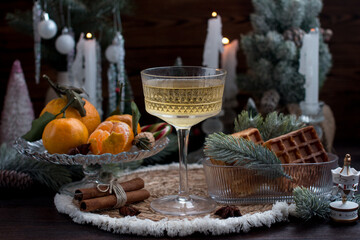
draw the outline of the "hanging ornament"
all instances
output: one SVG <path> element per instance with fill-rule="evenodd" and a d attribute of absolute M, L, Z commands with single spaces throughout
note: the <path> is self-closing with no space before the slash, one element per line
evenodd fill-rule
<path fill-rule="evenodd" d="M 97 88 L 96 95 L 96 106 L 98 106 L 98 112 L 100 116 L 101 120 L 103 116 L 102 103 L 103 99 L 102 94 L 102 76 L 101 57 L 101 48 L 99 42 L 96 42 L 96 83 L 96 90 Z"/>
<path fill-rule="evenodd" d="M 117 62 L 119 58 L 123 53 L 122 54 L 123 49 L 120 48 L 118 44 L 113 42 L 114 43 L 109 46 L 108 46 L 105 52 L 106 59 L 111 63 L 115 63 Z"/>
<path fill-rule="evenodd" d="M 38 27 L 38 31 L 40 35 L 43 39 L 50 39 L 56 35 L 57 31 L 57 26 L 55 22 L 49 18 L 49 14 L 45 12 L 43 12 L 42 16 L 42 20 L 39 22 Z"/>
<path fill-rule="evenodd" d="M 109 111 L 110 113 L 118 109 L 120 113 L 124 113 L 125 99 L 125 75 L 124 60 L 125 54 L 124 45 L 124 41 L 123 37 L 120 32 L 117 32 L 112 44 L 106 50 L 105 55 L 108 61 L 111 63 L 108 70 L 108 77 L 109 85 L 108 83 L 109 97 Z"/>
<path fill-rule="evenodd" d="M 72 66 L 74 61 L 75 51 L 74 46 L 71 51 L 67 53 L 67 65 L 68 77 L 70 84 L 70 85 L 74 86 L 74 79 L 72 70 Z M 68 34 L 72 37 L 73 41 L 75 39 L 75 35 L 73 30 L 71 26 L 71 4 L 69 3 L 67 10 L 67 25 L 69 29 L 69 30 Z M 64 16 L 63 13 L 62 16 Z M 75 40 L 74 43 L 75 45 Z M 62 3 L 61 1 L 60 3 Z"/>
<path fill-rule="evenodd" d="M 120 12 L 116 5 L 113 9 L 113 14 L 114 30 L 115 36 L 111 45 L 106 48 L 105 55 L 106 59 L 111 63 L 107 72 L 108 80 L 109 102 L 108 110 L 110 114 L 123 114 L 125 109 L 125 89 L 126 85 L 124 61 L 125 56 L 124 43 L 124 39 L 121 33 L 121 25 Z"/>
<path fill-rule="evenodd" d="M 13 64 L 12 69 L 7 88 L 6 97 L 5 95 L 4 105 L 1 117 L 0 140 L 1 143 L 7 143 L 12 144 L 15 139 L 21 136 L 30 130 L 32 121 L 34 120 L 34 113 L 32 105 L 26 83 L 23 72 L 21 66 L 20 61 L 16 60 Z"/>
<path fill-rule="evenodd" d="M 35 80 L 38 85 L 40 78 L 41 58 L 41 37 L 38 30 L 38 26 L 40 22 L 41 18 L 41 14 L 42 10 L 39 1 L 35 1 L 34 3 L 33 10 L 33 27 L 34 43 L 34 47 L 35 67 Z"/>
<path fill-rule="evenodd" d="M 72 67 L 74 60 L 75 52 L 75 48 L 71 48 L 73 49 L 67 54 L 67 66 L 68 76 L 69 82 L 71 86 L 75 86 L 74 83 L 74 79 L 73 74 Z M 74 33 L 72 29 L 70 27 L 69 31 L 69 35 L 74 39 Z M 75 45 L 75 40 L 74 43 Z"/>
<path fill-rule="evenodd" d="M 74 49 L 75 43 L 74 39 L 69 33 L 68 27 L 67 29 L 66 27 L 62 30 L 62 34 L 56 39 L 55 46 L 58 52 L 59 52 L 62 54 L 68 54 Z"/>

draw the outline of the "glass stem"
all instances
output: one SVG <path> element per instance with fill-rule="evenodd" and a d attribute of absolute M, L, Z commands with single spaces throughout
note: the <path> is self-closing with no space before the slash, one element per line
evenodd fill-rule
<path fill-rule="evenodd" d="M 99 175 L 101 167 L 101 165 L 97 164 L 92 164 L 88 165 L 85 165 L 83 166 L 83 170 L 85 177 L 88 181 L 97 182 L 98 180 Z"/>
<path fill-rule="evenodd" d="M 181 200 L 186 201 L 189 197 L 188 181 L 187 164 L 187 159 L 188 143 L 190 128 L 180 129 L 178 128 L 176 129 L 178 137 L 179 155 L 179 200 Z"/>

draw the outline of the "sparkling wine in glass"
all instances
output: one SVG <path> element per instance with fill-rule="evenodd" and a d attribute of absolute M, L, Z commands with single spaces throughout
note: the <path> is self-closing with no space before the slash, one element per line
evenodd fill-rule
<path fill-rule="evenodd" d="M 210 199 L 189 194 L 187 168 L 187 152 L 189 132 L 192 126 L 210 117 L 217 115 L 221 111 L 226 71 L 219 69 L 215 69 L 203 67 L 185 67 L 172 66 L 170 67 L 159 67 L 143 70 L 141 73 L 145 102 L 146 111 L 151 114 L 160 118 L 174 126 L 177 131 L 179 148 L 179 169 L 180 181 L 179 194 L 167 196 L 155 200 L 150 204 L 154 210 L 163 214 L 178 215 L 192 215 L 210 212 L 214 209 L 216 205 L 214 201 Z"/>

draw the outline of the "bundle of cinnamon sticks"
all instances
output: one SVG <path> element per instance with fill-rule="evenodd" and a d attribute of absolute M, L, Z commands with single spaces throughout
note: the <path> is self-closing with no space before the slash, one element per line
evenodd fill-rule
<path fill-rule="evenodd" d="M 110 190 L 102 192 L 103 191 L 99 191 L 97 187 L 92 187 L 94 188 L 89 188 L 79 189 L 75 191 L 74 199 L 79 201 L 80 209 L 82 211 L 88 212 L 97 210 L 113 208 L 117 204 L 117 199 L 113 192 L 110 194 Z M 144 183 L 143 179 L 139 178 L 135 178 L 125 182 L 119 183 L 124 190 L 126 194 L 127 199 L 126 204 L 129 204 L 145 200 L 150 197 L 150 193 L 144 188 Z M 99 186 L 101 190 L 105 190 L 107 186 Z"/>

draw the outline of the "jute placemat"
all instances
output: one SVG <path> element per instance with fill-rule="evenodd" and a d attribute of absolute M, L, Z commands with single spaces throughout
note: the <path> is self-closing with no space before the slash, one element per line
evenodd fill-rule
<path fill-rule="evenodd" d="M 275 204 L 243 205 L 238 206 L 243 216 L 235 218 L 221 219 L 213 213 L 201 215 L 182 217 L 163 215 L 155 212 L 149 207 L 152 200 L 162 196 L 177 194 L 179 181 L 178 164 L 165 165 L 145 168 L 127 174 L 120 179 L 127 180 L 137 177 L 141 177 L 145 182 L 145 187 L 151 194 L 150 198 L 142 202 L 131 205 L 142 211 L 137 217 L 124 217 L 120 215 L 118 209 L 93 212 L 94 213 L 81 212 L 76 204 L 70 196 L 57 194 L 54 201 L 58 211 L 67 214 L 76 222 L 82 224 L 91 224 L 97 226 L 101 229 L 115 233 L 126 234 L 133 234 L 145 236 L 161 236 L 165 235 L 172 236 L 184 236 L 192 234 L 196 232 L 217 235 L 249 231 L 253 227 L 267 226 L 270 227 L 273 223 L 287 220 L 290 213 L 294 211 L 294 205 L 289 205 L 283 202 L 279 202 Z M 207 196 L 207 189 L 203 170 L 201 165 L 191 165 L 189 171 L 190 193 L 202 196 Z M 217 209 L 223 205 L 218 204 Z"/>
<path fill-rule="evenodd" d="M 168 195 L 175 195 L 178 193 L 179 185 L 179 171 L 174 169 L 172 170 L 158 170 L 142 172 L 137 172 L 129 174 L 121 178 L 122 182 L 137 177 L 139 177 L 143 179 L 145 183 L 145 187 L 151 194 L 150 198 L 142 202 L 131 205 L 142 211 L 136 218 L 143 219 L 149 219 L 154 221 L 158 221 L 165 218 L 170 219 L 182 219 L 185 217 L 179 217 L 159 214 L 159 213 L 153 211 L 150 206 L 151 201 L 160 197 Z M 190 193 L 199 196 L 207 196 L 207 186 L 205 180 L 204 172 L 202 168 L 188 169 L 188 177 L 190 188 Z M 238 207 L 242 215 L 255 213 L 258 212 L 263 212 L 271 209 L 274 204 L 262 204 L 260 205 L 239 205 Z M 99 211 L 98 214 L 107 215 L 111 217 L 122 217 L 117 209 L 113 209 L 115 210 Z M 217 209 L 225 205 L 219 204 L 217 208 L 209 215 L 213 218 L 220 218 L 213 214 Z M 204 215 L 190 216 L 186 217 L 190 220 L 201 217 L 209 214 L 202 214 Z"/>

